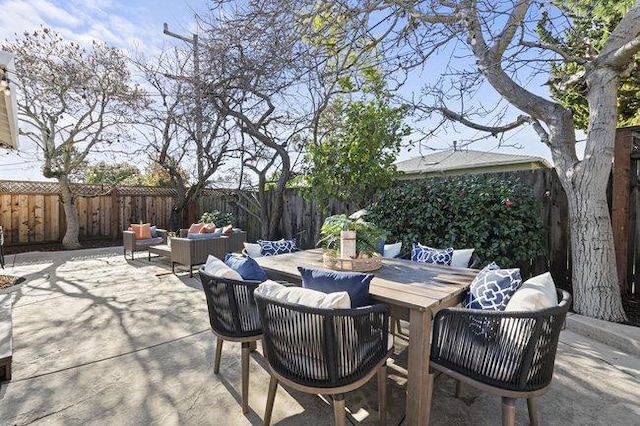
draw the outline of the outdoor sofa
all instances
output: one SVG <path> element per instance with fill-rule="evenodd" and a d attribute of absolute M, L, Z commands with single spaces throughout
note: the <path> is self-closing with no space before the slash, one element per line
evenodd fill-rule
<path fill-rule="evenodd" d="M 181 229 L 179 236 L 171 238 L 171 257 L 172 265 L 179 264 L 188 266 L 190 271 L 190 276 L 193 276 L 193 266 L 206 263 L 207 255 L 212 255 L 224 261 L 225 254 L 231 252 L 240 252 L 243 248 L 243 244 L 246 240 L 246 231 L 236 230 L 232 233 L 207 239 L 193 239 L 187 238 L 187 229 Z"/>

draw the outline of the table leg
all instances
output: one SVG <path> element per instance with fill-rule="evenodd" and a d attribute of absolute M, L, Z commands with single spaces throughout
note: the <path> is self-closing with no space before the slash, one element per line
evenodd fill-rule
<path fill-rule="evenodd" d="M 408 359 L 408 374 L 407 391 L 406 414 L 407 425 L 414 425 L 427 426 L 429 423 L 429 411 L 430 405 L 427 400 L 430 392 L 429 365 L 431 328 L 432 324 L 431 315 L 430 311 L 423 312 L 416 310 L 410 310 L 410 316 L 409 333 L 410 337 Z"/>

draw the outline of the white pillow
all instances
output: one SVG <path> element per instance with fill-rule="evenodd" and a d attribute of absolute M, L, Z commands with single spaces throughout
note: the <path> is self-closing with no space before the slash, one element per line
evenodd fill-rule
<path fill-rule="evenodd" d="M 250 243 L 244 242 L 244 247 L 248 256 L 249 257 L 254 258 L 261 257 L 261 249 L 260 244 L 256 243 Z"/>
<path fill-rule="evenodd" d="M 397 242 L 399 243 L 390 244 L 386 244 L 384 245 L 383 256 L 385 258 L 393 258 L 398 257 L 401 251 L 402 243 L 403 242 Z"/>
<path fill-rule="evenodd" d="M 204 267 L 205 272 L 206 272 L 213 276 L 237 280 L 243 280 L 241 275 L 236 271 L 227 266 L 223 261 L 211 255 L 208 255 L 207 260 Z"/>
<path fill-rule="evenodd" d="M 280 300 L 284 302 L 293 303 L 316 308 L 351 309 L 351 301 L 349 295 L 346 291 L 327 293 L 305 288 L 294 286 L 285 286 L 271 280 L 266 280 L 257 287 L 256 292 L 259 294 Z"/>
<path fill-rule="evenodd" d="M 454 249 L 450 266 L 455 267 L 467 268 L 472 255 L 475 249 L 460 249 L 458 250 Z"/>
<path fill-rule="evenodd" d="M 505 311 L 531 311 L 543 309 L 556 306 L 558 303 L 556 288 L 550 273 L 546 273 L 533 277 L 524 282 L 518 290 L 513 295 L 505 308 Z"/>

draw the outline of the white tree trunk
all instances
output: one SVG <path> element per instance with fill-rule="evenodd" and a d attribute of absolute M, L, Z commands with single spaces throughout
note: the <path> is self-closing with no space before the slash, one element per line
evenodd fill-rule
<path fill-rule="evenodd" d="M 555 146 L 560 147 L 556 166 L 568 199 L 571 236 L 574 312 L 594 318 L 617 322 L 627 320 L 623 308 L 619 286 L 611 221 L 606 196 L 606 190 L 612 164 L 617 112 L 617 92 L 618 80 L 616 71 L 603 67 L 591 73 L 588 79 L 589 87 L 588 101 L 591 113 L 584 158 L 577 163 L 574 154 L 574 149 L 565 141 L 572 141 L 574 137 L 564 139 L 565 143 L 555 142 Z M 555 134 L 574 132 L 568 128 Z"/>
<path fill-rule="evenodd" d="M 579 314 L 609 321 L 620 322 L 626 319 L 622 304 L 618 280 L 613 235 L 605 192 L 594 190 L 588 181 L 595 174 L 609 175 L 608 170 L 585 172 L 586 178 L 575 180 L 569 190 L 565 189 L 568 198 L 572 256 L 573 310 Z"/>
<path fill-rule="evenodd" d="M 66 218 L 66 231 L 62 241 L 63 246 L 68 249 L 73 249 L 80 248 L 81 246 L 78 239 L 79 233 L 79 224 L 77 208 L 76 208 L 74 200 L 74 195 L 71 190 L 68 179 L 65 175 L 64 177 L 57 177 L 61 188 L 61 196 Z"/>

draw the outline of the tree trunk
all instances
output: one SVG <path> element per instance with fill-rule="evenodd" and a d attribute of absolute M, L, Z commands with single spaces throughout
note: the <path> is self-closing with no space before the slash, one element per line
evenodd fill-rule
<path fill-rule="evenodd" d="M 76 249 L 82 247 L 78 240 L 79 234 L 79 222 L 77 209 L 75 205 L 73 192 L 71 190 L 67 176 L 59 176 L 58 180 L 61 190 L 61 196 L 66 219 L 66 231 L 62 241 L 63 246 L 67 249 Z"/>
<path fill-rule="evenodd" d="M 568 199 L 571 236 L 574 311 L 586 316 L 609 321 L 620 322 L 627 319 L 623 309 L 617 271 L 612 227 L 606 195 L 606 191 L 612 164 L 617 112 L 617 93 L 618 81 L 616 70 L 605 68 L 591 72 L 588 78 L 589 89 L 588 98 L 590 113 L 590 120 L 584 158 L 578 162 L 565 150 L 556 163 L 561 181 Z M 574 130 L 568 128 L 561 131 L 551 133 L 557 136 Z M 567 144 L 559 143 L 555 145 L 567 148 Z M 572 137 L 564 141 L 575 141 Z"/>
<path fill-rule="evenodd" d="M 573 287 L 573 310 L 579 314 L 608 321 L 619 322 L 626 320 L 619 289 L 612 229 L 605 192 L 594 191 L 588 183 L 589 179 L 585 178 L 574 182 L 573 189 L 567 190 L 571 236 Z M 608 172 L 603 171 L 589 173 L 605 173 L 608 177 Z M 593 177 L 585 173 L 586 177 Z"/>

